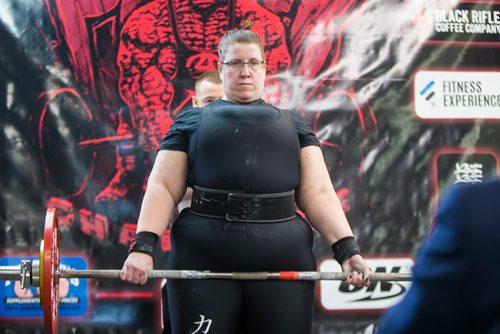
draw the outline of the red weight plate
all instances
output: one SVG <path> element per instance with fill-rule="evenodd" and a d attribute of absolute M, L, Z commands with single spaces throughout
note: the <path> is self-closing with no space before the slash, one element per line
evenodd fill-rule
<path fill-rule="evenodd" d="M 53 334 L 57 333 L 58 321 L 59 287 L 59 281 L 58 270 L 60 262 L 59 237 L 57 218 L 55 214 L 55 209 L 49 208 L 46 215 L 45 222 L 43 248 L 43 253 L 40 260 L 41 268 L 41 303 L 43 308 L 45 333 Z"/>

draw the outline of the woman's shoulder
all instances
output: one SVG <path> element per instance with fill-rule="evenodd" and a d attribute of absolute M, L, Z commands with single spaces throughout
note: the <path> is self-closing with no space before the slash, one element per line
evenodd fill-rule
<path fill-rule="evenodd" d="M 304 117 L 300 112 L 294 110 L 282 109 L 282 110 L 288 114 L 289 114 L 292 119 L 296 124 L 305 125 L 307 124 L 307 122 Z"/>
<path fill-rule="evenodd" d="M 175 123 L 178 123 L 179 125 L 197 123 L 199 118 L 201 114 L 202 108 L 193 107 L 189 106 L 184 108 L 180 111 L 178 113 L 175 117 Z"/>
<path fill-rule="evenodd" d="M 200 112 L 202 108 L 193 107 L 191 106 L 187 106 L 189 107 L 185 107 L 179 111 L 175 117 L 175 119 L 186 118 L 190 118 L 200 113 Z"/>

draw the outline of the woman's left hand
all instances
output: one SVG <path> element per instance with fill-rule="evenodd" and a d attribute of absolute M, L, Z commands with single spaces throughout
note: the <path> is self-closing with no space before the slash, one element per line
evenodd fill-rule
<path fill-rule="evenodd" d="M 358 254 L 357 254 L 344 261 L 342 265 L 343 272 L 349 273 L 346 283 L 356 286 L 364 286 L 368 287 L 371 283 L 371 279 L 372 271 L 368 266 L 363 258 Z"/>

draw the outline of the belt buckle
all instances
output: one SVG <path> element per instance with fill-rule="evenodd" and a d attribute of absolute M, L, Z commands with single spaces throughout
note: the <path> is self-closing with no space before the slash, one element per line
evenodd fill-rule
<path fill-rule="evenodd" d="M 240 193 L 229 193 L 227 196 L 227 209 L 225 217 L 227 221 L 243 221 L 247 220 L 248 206 L 249 208 L 248 200 Z"/>

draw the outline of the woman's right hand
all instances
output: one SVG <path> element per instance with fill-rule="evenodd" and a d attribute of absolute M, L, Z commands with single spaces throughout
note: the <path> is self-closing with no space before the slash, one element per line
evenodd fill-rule
<path fill-rule="evenodd" d="M 149 255 L 144 253 L 136 252 L 131 252 L 127 258 L 124 264 L 120 274 L 120 278 L 125 281 L 136 284 L 146 284 L 148 277 L 148 272 L 153 269 L 153 258 Z"/>

